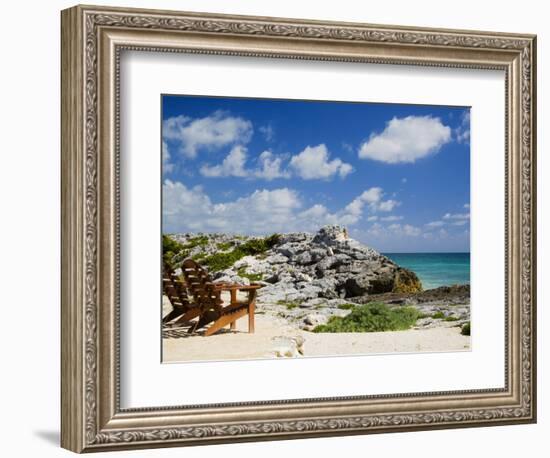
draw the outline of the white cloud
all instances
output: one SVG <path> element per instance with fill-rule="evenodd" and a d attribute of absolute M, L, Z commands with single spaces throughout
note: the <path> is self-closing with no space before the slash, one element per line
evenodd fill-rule
<path fill-rule="evenodd" d="M 371 135 L 369 139 L 362 144 L 359 149 L 359 157 L 371 159 L 393 164 L 398 163 L 411 163 L 430 154 L 438 152 L 440 148 L 451 140 L 451 131 L 450 127 L 443 125 L 440 119 L 429 116 L 409 116 L 404 118 L 394 118 L 388 122 L 385 129 L 380 133 Z"/>
<path fill-rule="evenodd" d="M 247 149 L 243 146 L 237 144 L 220 164 L 212 166 L 207 164 L 200 167 L 200 173 L 204 176 L 211 178 L 234 176 L 233 177 L 243 177 L 264 179 L 270 181 L 277 178 L 290 178 L 290 172 L 281 169 L 282 165 L 283 157 L 275 155 L 269 151 L 265 151 L 261 153 L 258 159 L 258 167 L 255 169 L 246 169 L 247 153 Z"/>
<path fill-rule="evenodd" d="M 306 231 L 315 231 L 325 224 L 338 224 L 349 226 L 356 224 L 363 216 L 364 206 L 369 199 L 375 204 L 373 196 L 376 192 L 367 190 L 342 209 L 332 212 L 319 202 L 306 208 L 298 192 L 288 188 L 282 188 L 271 190 L 259 189 L 250 194 L 229 202 L 213 203 L 202 187 L 189 188 L 180 182 L 165 180 L 163 187 L 163 223 L 165 232 L 206 231 L 257 234 L 263 234 L 275 232 Z M 353 202 L 363 201 L 361 206 Z"/>
<path fill-rule="evenodd" d="M 374 215 L 367 217 L 367 221 L 369 222 L 373 222 L 378 220 L 378 216 Z"/>
<path fill-rule="evenodd" d="M 249 172 L 245 169 L 246 157 L 246 148 L 242 146 L 238 145 L 233 148 L 223 161 L 222 163 L 214 166 L 204 165 L 200 168 L 200 172 L 203 176 L 210 177 L 225 177 L 229 176 L 238 177 L 246 177 Z"/>
<path fill-rule="evenodd" d="M 381 216 L 380 221 L 386 222 L 390 222 L 399 221 L 404 219 L 404 217 L 402 216 L 391 215 L 391 216 L 382 217 Z"/>
<path fill-rule="evenodd" d="M 388 226 L 388 229 L 394 233 L 399 235 L 403 235 L 412 237 L 416 237 L 422 234 L 422 232 L 420 228 L 407 224 L 402 225 L 402 224 L 395 223 Z"/>
<path fill-rule="evenodd" d="M 470 111 L 468 110 L 463 113 L 461 120 L 461 124 L 454 131 L 455 138 L 458 143 L 469 143 L 470 139 Z"/>
<path fill-rule="evenodd" d="M 191 231 L 203 231 L 245 233 L 269 233 L 284 229 L 286 223 L 293 220 L 297 211 L 302 205 L 298 195 L 295 191 L 285 188 L 271 190 L 259 189 L 248 195 L 227 203 L 213 203 L 201 187 L 187 188 L 183 183 L 165 180 L 163 187 L 163 210 L 164 230 L 168 232 Z"/>
<path fill-rule="evenodd" d="M 446 223 L 443 221 L 437 220 L 439 221 L 433 221 L 426 224 L 427 227 L 434 228 L 441 227 L 445 225 Z"/>
<path fill-rule="evenodd" d="M 351 144 L 346 142 L 342 142 L 342 147 L 346 152 L 350 153 L 354 153 L 354 148 Z"/>
<path fill-rule="evenodd" d="M 466 220 L 460 220 L 453 222 L 452 225 L 455 226 L 461 226 L 466 225 L 468 221 Z"/>
<path fill-rule="evenodd" d="M 162 145 L 162 169 L 163 173 L 170 173 L 174 170 L 175 164 L 173 164 L 170 160 L 171 158 L 169 150 L 167 144 L 163 140 Z"/>
<path fill-rule="evenodd" d="M 383 202 L 382 198 L 384 194 L 383 189 L 379 187 L 372 187 L 353 200 L 346 208 L 349 213 L 354 214 L 361 214 L 365 205 L 368 205 L 369 209 L 374 212 L 378 211 L 387 212 L 391 211 L 396 207 L 400 205 L 400 202 L 390 199 Z"/>
<path fill-rule="evenodd" d="M 166 119 L 163 123 L 163 140 L 172 142 L 184 156 L 191 158 L 196 157 L 198 151 L 202 149 L 207 150 L 215 150 L 229 145 L 240 144 L 245 144 L 249 142 L 253 132 L 253 127 L 251 122 L 239 117 L 234 117 L 223 111 L 217 111 L 209 116 L 195 119 L 182 115 Z"/>
<path fill-rule="evenodd" d="M 446 213 L 443 217 L 443 219 L 448 220 L 466 220 L 470 218 L 470 213 L 466 213 L 456 214 Z"/>
<path fill-rule="evenodd" d="M 378 210 L 386 212 L 390 212 L 391 211 L 396 207 L 400 205 L 400 202 L 391 199 L 389 200 L 380 202 L 378 206 Z"/>
<path fill-rule="evenodd" d="M 266 125 L 258 127 L 260 132 L 264 137 L 266 141 L 271 142 L 274 138 L 275 133 L 273 128 L 271 124 Z"/>
<path fill-rule="evenodd" d="M 344 163 L 341 159 L 337 158 L 331 161 L 329 159 L 329 153 L 326 145 L 321 144 L 313 147 L 308 146 L 300 153 L 292 157 L 290 163 L 290 167 L 294 170 L 297 175 L 306 180 L 315 179 L 328 179 L 338 174 L 342 179 L 354 170 L 350 164 Z"/>
<path fill-rule="evenodd" d="M 287 171 L 281 169 L 282 165 L 283 157 L 275 155 L 269 151 L 265 151 L 260 154 L 258 160 L 259 164 L 259 168 L 254 171 L 253 174 L 255 177 L 265 179 L 269 181 L 278 178 L 289 178 L 291 174 Z"/>
<path fill-rule="evenodd" d="M 403 184 L 407 183 L 407 178 L 402 178 L 401 180 L 401 184 L 402 182 Z"/>
<path fill-rule="evenodd" d="M 471 204 L 467 203 L 465 204 L 464 205 L 465 210 L 466 209 L 470 209 L 470 205 Z"/>

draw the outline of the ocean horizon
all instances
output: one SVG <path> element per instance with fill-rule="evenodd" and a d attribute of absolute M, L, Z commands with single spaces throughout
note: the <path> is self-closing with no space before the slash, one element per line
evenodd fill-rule
<path fill-rule="evenodd" d="M 421 281 L 424 289 L 429 289 L 457 284 L 470 284 L 470 252 L 429 252 L 407 253 L 391 253 L 385 252 L 383 254 L 402 267 L 406 268 L 415 272 Z"/>

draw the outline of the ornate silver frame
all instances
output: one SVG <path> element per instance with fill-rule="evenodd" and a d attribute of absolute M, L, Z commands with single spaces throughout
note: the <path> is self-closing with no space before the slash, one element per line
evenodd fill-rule
<path fill-rule="evenodd" d="M 76 452 L 371 433 L 534 422 L 536 418 L 536 213 L 535 188 L 536 36 L 526 35 L 253 17 L 85 6 L 78 6 L 62 11 L 62 405 L 61 446 Z M 506 76 L 506 231 L 506 340 L 505 389 L 333 398 L 122 410 L 119 403 L 118 306 L 118 74 L 120 51 L 126 49 L 161 52 L 183 52 L 266 57 L 505 70 Z"/>

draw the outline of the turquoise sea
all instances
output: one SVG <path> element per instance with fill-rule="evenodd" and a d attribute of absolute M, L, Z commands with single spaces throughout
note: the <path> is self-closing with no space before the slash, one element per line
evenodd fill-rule
<path fill-rule="evenodd" d="M 428 289 L 456 284 L 463 284 L 470 283 L 470 253 L 385 253 L 383 254 L 399 265 L 415 272 L 420 279 L 424 289 Z"/>

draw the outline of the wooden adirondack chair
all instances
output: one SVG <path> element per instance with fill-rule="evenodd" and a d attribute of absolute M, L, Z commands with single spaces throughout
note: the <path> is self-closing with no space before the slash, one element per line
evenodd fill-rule
<path fill-rule="evenodd" d="M 207 336 L 211 335 L 228 325 L 234 330 L 236 326 L 236 320 L 248 314 L 248 333 L 254 333 L 254 316 L 257 291 L 261 286 L 255 285 L 214 284 L 206 270 L 193 260 L 188 259 L 183 262 L 182 269 L 187 287 L 195 302 L 201 309 L 200 317 L 195 326 L 190 328 L 188 332 L 194 332 L 195 330 L 210 324 L 203 335 Z M 221 296 L 222 291 L 230 291 L 230 299 L 229 305 L 224 305 Z M 247 300 L 239 302 L 237 296 L 238 291 L 248 291 Z"/>
<path fill-rule="evenodd" d="M 171 322 L 175 319 L 174 324 L 184 324 L 189 322 L 200 315 L 201 311 L 200 307 L 190 301 L 187 293 L 187 289 L 182 277 L 176 275 L 170 266 L 165 263 L 163 267 L 163 292 L 168 298 L 173 308 L 171 312 L 162 319 L 163 324 Z"/>

